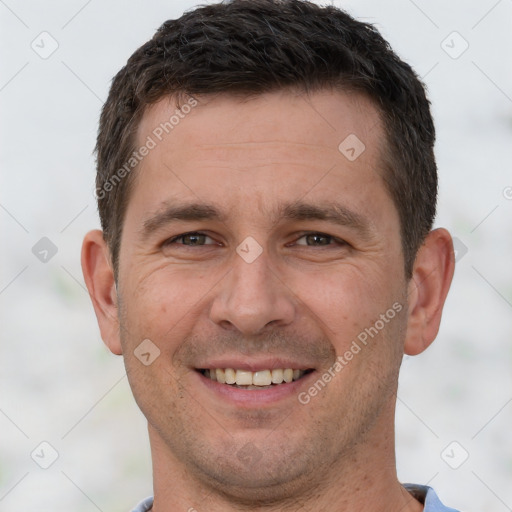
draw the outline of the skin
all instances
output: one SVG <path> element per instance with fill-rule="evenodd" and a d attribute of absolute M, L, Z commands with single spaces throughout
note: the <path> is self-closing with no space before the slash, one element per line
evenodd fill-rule
<path fill-rule="evenodd" d="M 191 509 L 217 511 L 360 510 L 413 512 L 423 508 L 398 482 L 395 469 L 394 418 L 398 373 L 403 354 L 415 355 L 426 349 L 436 336 L 454 268 L 453 247 L 449 233 L 441 228 L 430 233 L 418 253 L 411 280 L 405 277 L 397 209 L 380 176 L 380 148 L 385 139 L 378 113 L 370 101 L 359 95 L 325 90 L 306 95 L 279 91 L 244 100 L 224 95 L 203 99 L 141 162 L 124 221 L 117 287 L 114 281 L 109 252 L 100 231 L 90 231 L 83 242 L 82 266 L 104 341 L 113 353 L 123 355 L 133 393 L 148 422 L 154 470 L 154 512 L 166 512 Z M 315 371 L 295 384 L 294 392 L 268 403 L 235 402 L 210 388 L 195 369 L 227 355 L 249 360 L 265 358 L 290 358 Z M 403 307 L 306 405 L 297 399 L 349 349 L 353 340 L 397 303 Z M 320 206 L 336 202 L 365 220 L 365 228 L 315 218 L 291 219 L 280 217 L 279 205 L 299 200 Z M 147 234 L 143 224 L 167 206 L 191 202 L 215 205 L 225 218 L 167 222 Z M 177 108 L 172 99 L 163 99 L 145 112 L 137 133 L 140 143 Z M 350 134 L 356 134 L 367 149 L 351 162 L 338 149 L 338 145 Z M 144 339 L 149 339 L 161 352 L 151 365 L 143 365 L 133 352 Z M 249 236 L 256 240 L 263 252 L 249 264 L 235 249 Z M 204 237 L 167 240 L 188 232 L 200 232 Z"/>

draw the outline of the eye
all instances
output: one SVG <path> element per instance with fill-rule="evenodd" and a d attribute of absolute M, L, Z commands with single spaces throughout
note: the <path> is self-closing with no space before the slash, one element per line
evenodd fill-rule
<path fill-rule="evenodd" d="M 189 232 L 174 237 L 165 241 L 164 244 L 165 246 L 173 244 L 174 245 L 196 246 L 211 245 L 213 244 L 209 244 L 205 243 L 207 239 L 213 242 L 211 238 L 205 234 L 200 232 Z"/>
<path fill-rule="evenodd" d="M 295 243 L 298 245 L 303 245 L 313 247 L 327 246 L 334 245 L 330 242 L 335 242 L 339 245 L 346 245 L 346 243 L 342 240 L 326 234 L 317 232 L 314 232 L 305 234 L 298 239 Z M 301 240 L 305 240 L 302 243 Z"/>

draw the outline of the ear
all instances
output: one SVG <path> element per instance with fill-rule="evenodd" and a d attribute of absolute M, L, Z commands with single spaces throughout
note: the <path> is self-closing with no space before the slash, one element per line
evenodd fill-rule
<path fill-rule="evenodd" d="M 442 309 L 454 274 L 455 260 L 452 238 L 447 230 L 441 228 L 430 232 L 418 252 L 413 269 L 413 274 L 408 286 L 408 321 L 404 352 L 409 355 L 416 355 L 422 352 L 433 342 L 438 332 L 442 314 Z"/>
<path fill-rule="evenodd" d="M 122 353 L 119 330 L 117 295 L 116 288 L 109 250 L 103 236 L 103 232 L 99 230 L 93 230 L 86 234 L 83 242 L 81 260 L 83 274 L 93 305 L 103 341 L 113 354 L 119 355 Z"/>

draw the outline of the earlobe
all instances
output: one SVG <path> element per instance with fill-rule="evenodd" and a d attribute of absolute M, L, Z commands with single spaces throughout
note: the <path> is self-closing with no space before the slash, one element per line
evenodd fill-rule
<path fill-rule="evenodd" d="M 445 300 L 453 277 L 455 261 L 451 236 L 447 230 L 441 228 L 430 232 L 419 250 L 414 264 L 413 273 L 408 290 L 409 314 L 404 352 L 408 355 L 417 355 L 426 349 L 434 340 L 438 332 Z"/>
<path fill-rule="evenodd" d="M 83 275 L 91 298 L 97 319 L 103 341 L 112 352 L 118 355 L 122 353 L 119 330 L 116 286 L 108 248 L 101 230 L 93 230 L 86 234 L 83 242 L 81 259 Z"/>

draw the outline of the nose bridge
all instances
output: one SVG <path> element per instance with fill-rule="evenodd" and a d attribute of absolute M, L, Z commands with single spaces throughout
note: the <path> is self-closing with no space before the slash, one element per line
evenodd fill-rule
<path fill-rule="evenodd" d="M 246 300 L 256 299 L 264 297 L 268 299 L 273 293 L 274 286 L 270 283 L 275 277 L 270 267 L 268 255 L 261 250 L 260 254 L 255 249 L 244 241 L 237 249 L 237 254 L 233 259 L 233 267 L 230 297 Z"/>
<path fill-rule="evenodd" d="M 221 284 L 219 290 L 214 299 L 210 312 L 211 320 L 224 327 L 234 327 L 246 335 L 256 334 L 270 323 L 285 325 L 293 321 L 295 309 L 289 292 L 272 269 L 268 254 L 255 240 L 245 239 L 237 248 L 232 261 L 232 269 Z"/>

